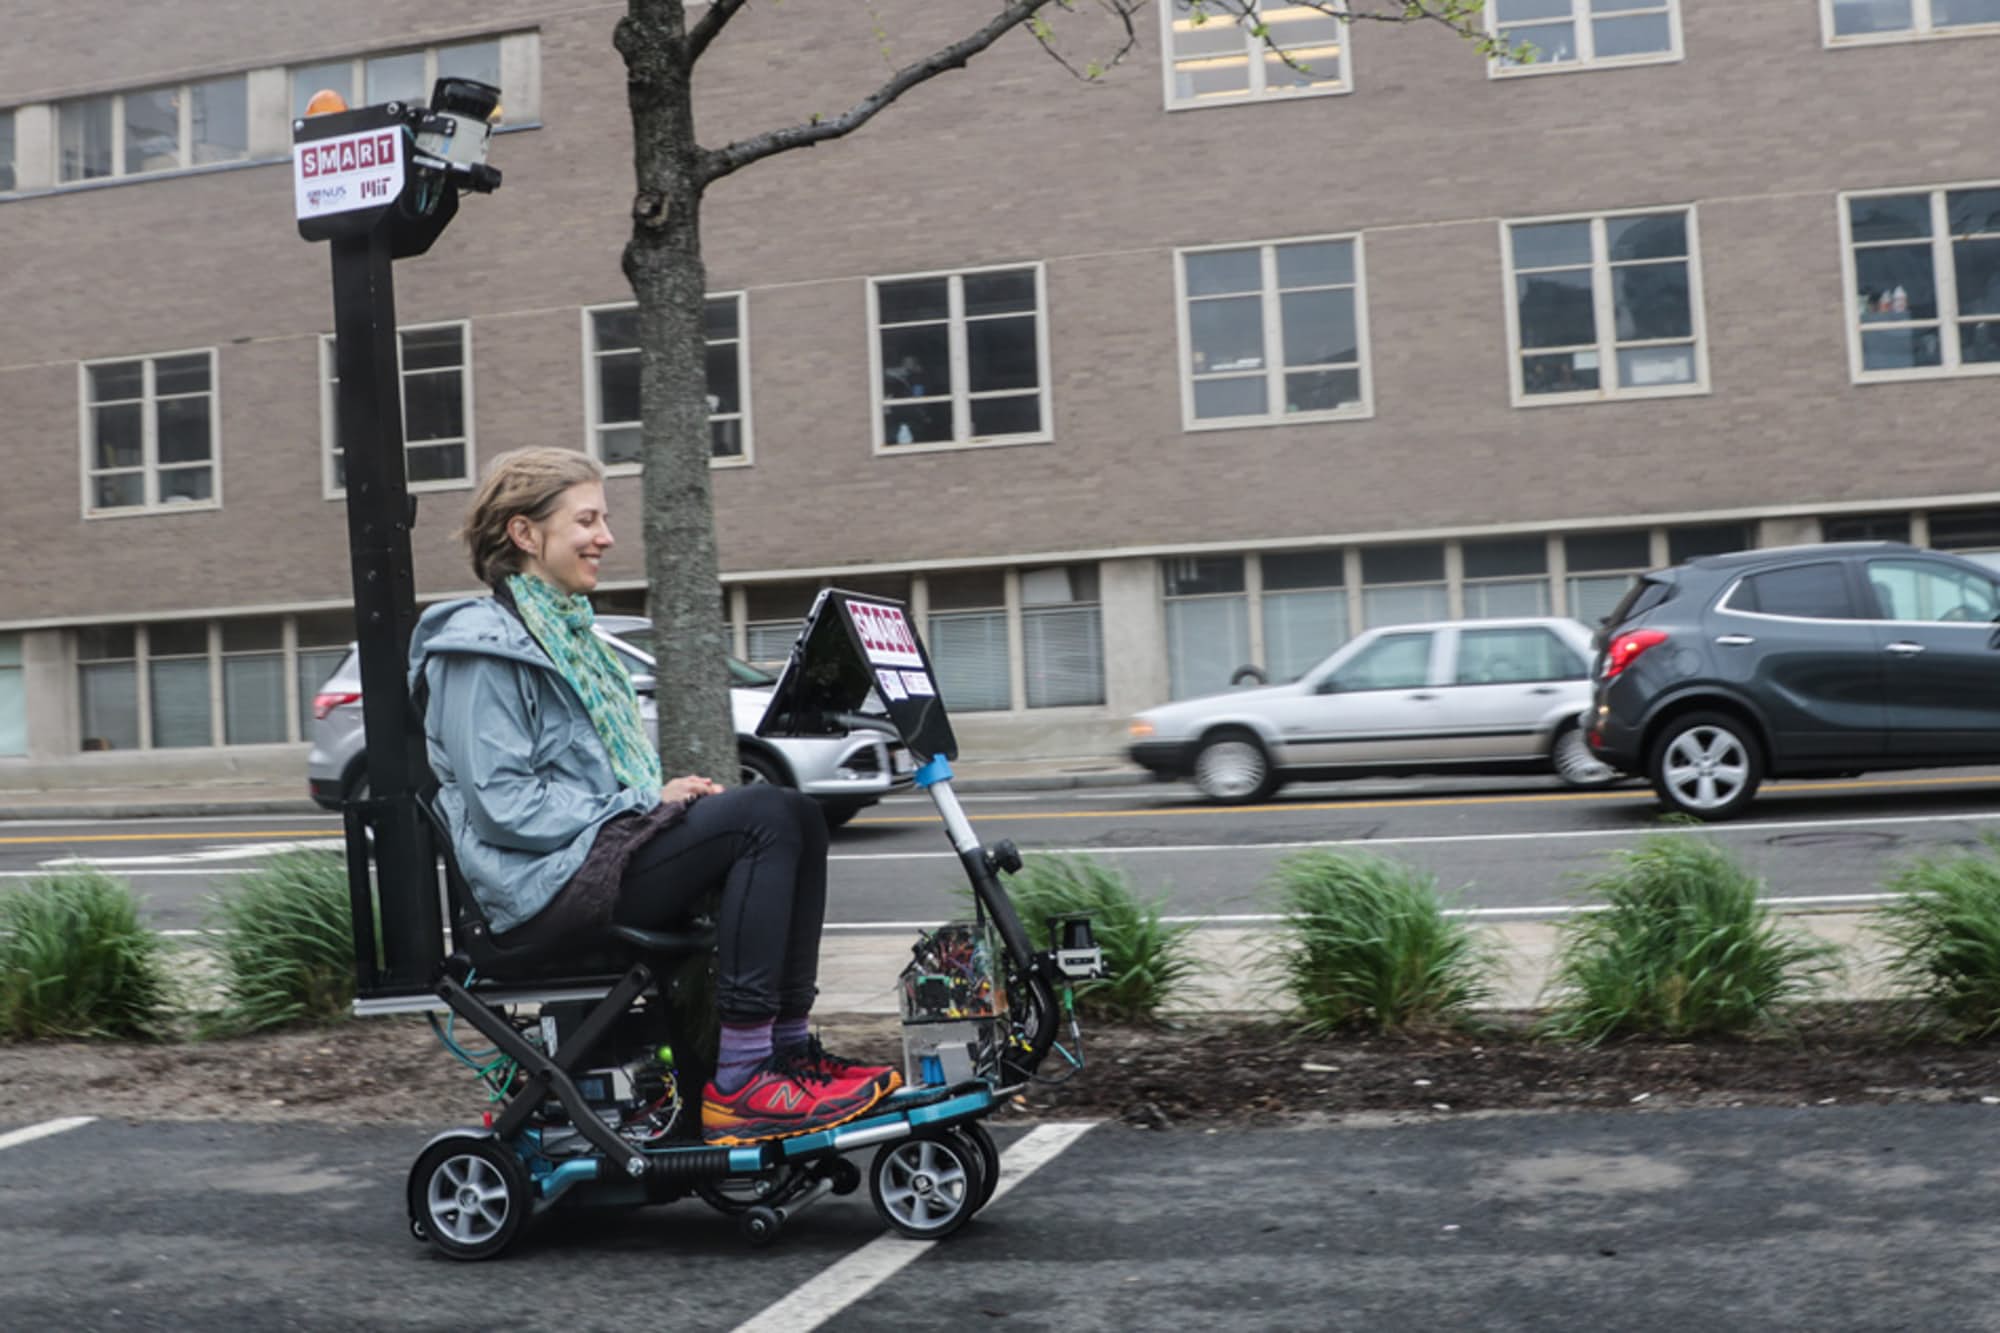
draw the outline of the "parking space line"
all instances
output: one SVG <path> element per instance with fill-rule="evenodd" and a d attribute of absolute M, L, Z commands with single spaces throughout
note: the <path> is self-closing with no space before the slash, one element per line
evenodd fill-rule
<path fill-rule="evenodd" d="M 919 1241 L 892 1234 L 874 1240 L 831 1266 L 736 1328 L 733 1333 L 810 1333 L 936 1245 L 936 1241 Z M 1048 1123 L 1035 1128 L 1002 1153 L 1003 1173 L 988 1208 L 1027 1176 L 1057 1156 L 1092 1127 L 1093 1122 Z"/>
<path fill-rule="evenodd" d="M 0 1151 L 80 1127 L 96 1120 L 95 1116 L 75 1116 L 58 1119 L 0 1134 Z"/>

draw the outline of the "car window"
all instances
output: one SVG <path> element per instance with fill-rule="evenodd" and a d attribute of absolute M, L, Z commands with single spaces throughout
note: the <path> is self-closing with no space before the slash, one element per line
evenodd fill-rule
<path fill-rule="evenodd" d="M 1581 656 L 1549 629 L 1538 627 L 1467 629 L 1459 631 L 1455 684 L 1502 684 L 1583 678 L 1586 669 Z"/>
<path fill-rule="evenodd" d="M 1429 683 L 1429 662 L 1433 635 L 1429 632 L 1386 634 L 1364 648 L 1335 671 L 1330 682 L 1342 691 L 1411 688 Z"/>
<path fill-rule="evenodd" d="M 1900 559 L 1876 559 L 1866 563 L 1880 618 L 1899 621 L 1988 623 L 1994 620 L 2000 603 L 1993 581 L 1980 573 L 1932 561 Z"/>
<path fill-rule="evenodd" d="M 1844 567 L 1838 562 L 1826 561 L 1771 570 L 1745 576 L 1731 593 L 1726 605 L 1727 609 L 1791 617 L 1823 619 L 1851 619 L 1856 615 Z"/>
<path fill-rule="evenodd" d="M 775 685 L 776 677 L 732 656 L 725 656 L 730 685 L 755 688 Z M 621 644 L 630 646 L 647 655 L 652 657 L 653 629 L 650 625 L 606 632 Z M 626 664 L 632 674 L 651 674 L 652 668 L 627 659 Z"/>

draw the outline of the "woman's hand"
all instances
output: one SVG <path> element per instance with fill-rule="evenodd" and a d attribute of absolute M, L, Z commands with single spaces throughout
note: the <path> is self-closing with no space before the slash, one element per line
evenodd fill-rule
<path fill-rule="evenodd" d="M 662 800 L 666 803 L 682 803 L 703 795 L 717 794 L 724 790 L 720 784 L 707 777 L 696 775 L 689 775 L 676 778 L 667 783 L 662 790 Z"/>

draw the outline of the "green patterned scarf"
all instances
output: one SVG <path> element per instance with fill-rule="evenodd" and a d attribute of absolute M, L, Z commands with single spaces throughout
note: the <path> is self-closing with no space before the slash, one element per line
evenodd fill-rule
<path fill-rule="evenodd" d="M 657 791 L 664 785 L 656 746 L 646 732 L 638 699 L 628 674 L 615 652 L 593 633 L 594 611 L 587 597 L 566 595 L 532 575 L 514 574 L 506 583 L 525 625 L 579 697 L 606 748 L 619 781 L 626 788 Z"/>

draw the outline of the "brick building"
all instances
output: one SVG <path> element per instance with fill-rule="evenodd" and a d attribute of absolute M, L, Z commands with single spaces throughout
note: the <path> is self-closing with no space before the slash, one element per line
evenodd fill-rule
<path fill-rule="evenodd" d="M 1240 30 L 1162 4 L 1127 63 L 1084 87 L 1019 33 L 967 68 L 922 87 L 850 140 L 765 161 L 716 187 L 705 207 L 718 532 L 739 653 L 770 660 L 821 583 L 898 592 L 918 609 L 969 753 L 1109 753 L 1134 709 L 1222 685 L 1244 661 L 1292 675 L 1367 624 L 1520 610 L 1599 615 L 1636 570 L 1710 548 L 1883 534 L 1969 551 L 2000 548 L 2000 481 L 1980 450 L 2000 395 L 2000 158 L 1979 89 L 2000 48 L 1997 0 L 1493 0 L 1494 22 L 1545 57 L 1526 67 L 1492 63 L 1442 29 L 1338 24 L 1272 1 L 1264 15 L 1306 68 L 1269 61 Z M 619 268 L 631 174 L 615 4 L 290 5 L 82 0 L 59 9 L 11 5 L 0 50 L 0 591 L 0 786 L 298 770 L 312 691 L 349 634 L 345 523 L 331 417 L 328 257 L 292 229 L 288 124 L 315 88 L 336 86 L 356 102 L 422 94 L 440 71 L 502 83 L 501 193 L 469 202 L 438 252 L 398 270 L 420 596 L 469 589 L 451 534 L 480 464 L 506 448 L 553 441 L 601 455 L 625 538 L 606 577 L 610 605 L 641 605 L 628 296 Z M 894 2 L 909 20 L 882 48 L 863 16 L 840 6 L 757 7 L 737 17 L 698 72 L 698 111 L 708 144 L 842 107 L 985 11 L 984 4 Z M 1080 16 L 1062 34 L 1086 57 L 1112 38 Z"/>

